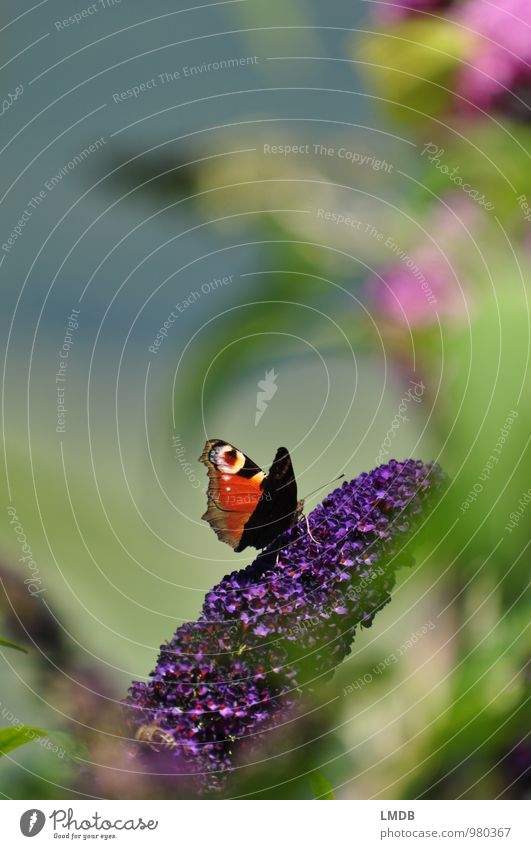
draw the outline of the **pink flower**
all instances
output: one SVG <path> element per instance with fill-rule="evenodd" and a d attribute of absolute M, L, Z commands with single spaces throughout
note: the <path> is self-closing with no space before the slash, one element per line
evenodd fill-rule
<path fill-rule="evenodd" d="M 471 49 L 456 69 L 456 87 L 458 92 L 471 106 L 486 109 L 501 105 L 513 112 L 528 114 L 525 95 L 521 104 L 513 97 L 509 97 L 510 92 L 519 94 L 523 87 L 531 86 L 531 0 L 426 0 L 388 0 L 376 5 L 378 18 L 387 22 L 396 22 L 408 17 L 428 13 L 444 15 L 456 23 L 462 33 L 471 38 Z M 429 25 L 430 19 L 428 14 L 423 17 Z M 437 26 L 436 20 L 432 19 L 432 26 Z M 467 108 L 466 102 L 459 108 Z"/>
<path fill-rule="evenodd" d="M 492 106 L 495 101 L 507 95 L 507 90 L 514 91 L 523 83 L 531 83 L 531 3 L 527 0 L 471 0 L 456 8 L 455 20 L 478 35 L 469 65 L 462 66 L 458 75 L 458 89 L 460 94 L 475 105 L 485 108 Z"/>
<path fill-rule="evenodd" d="M 397 258 L 369 281 L 369 295 L 380 316 L 394 323 L 409 325 L 413 327 L 428 326 L 446 318 L 457 320 L 466 320 L 469 303 L 469 293 L 462 288 L 455 257 L 467 242 L 466 227 L 470 227 L 476 220 L 478 212 L 471 201 L 464 197 L 457 196 L 449 199 L 448 207 L 438 207 L 424 227 L 428 234 L 413 248 L 404 248 L 388 238 L 384 244 Z"/>

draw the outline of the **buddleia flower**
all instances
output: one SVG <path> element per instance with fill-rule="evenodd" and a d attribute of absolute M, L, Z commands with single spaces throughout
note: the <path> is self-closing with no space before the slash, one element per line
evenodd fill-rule
<path fill-rule="evenodd" d="M 133 682 L 126 702 L 129 721 L 140 750 L 153 762 L 153 753 L 166 752 L 165 764 L 175 759 L 176 770 L 194 773 L 199 788 L 221 791 L 227 776 L 245 753 L 259 747 L 261 736 L 291 716 L 302 692 L 332 674 L 336 666 L 349 654 L 357 627 L 369 627 L 378 611 L 389 602 L 398 566 L 411 563 L 403 545 L 429 508 L 432 497 L 446 479 L 439 466 L 412 460 L 392 461 L 337 488 L 304 519 L 283 534 L 250 565 L 227 576 L 207 594 L 198 621 L 180 626 L 170 641 L 162 647 L 156 666 L 146 682 Z"/>

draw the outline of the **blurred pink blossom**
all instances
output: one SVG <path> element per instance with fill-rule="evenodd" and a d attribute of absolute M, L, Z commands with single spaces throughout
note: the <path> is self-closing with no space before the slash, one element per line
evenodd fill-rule
<path fill-rule="evenodd" d="M 525 88 L 531 88 L 531 0 L 426 0 L 388 0 L 377 4 L 377 17 L 386 22 L 391 22 L 422 13 L 444 14 L 466 30 L 472 38 L 471 53 L 464 58 L 457 71 L 456 80 L 457 91 L 472 107 L 489 108 L 502 105 L 511 112 L 521 115 L 529 112 L 528 99 L 525 95 Z M 519 105 L 517 100 L 509 95 L 516 92 L 524 102 Z"/>
<path fill-rule="evenodd" d="M 474 226 L 480 212 L 469 199 L 457 195 L 447 199 L 448 206 L 439 206 L 424 225 L 427 234 L 418 244 L 411 248 L 400 246 L 392 238 L 385 241 L 384 246 L 396 256 L 396 260 L 387 265 L 369 281 L 369 297 L 379 315 L 392 323 L 421 327 L 436 324 L 438 320 L 466 321 L 470 305 L 470 293 L 463 284 L 457 260 L 470 238 L 465 229 Z"/>
<path fill-rule="evenodd" d="M 458 77 L 458 87 L 460 94 L 475 105 L 485 108 L 492 106 L 495 101 L 507 94 L 507 90 L 517 90 L 522 83 L 531 82 L 531 0 L 470 0 L 456 8 L 455 20 L 479 35 L 469 64 L 461 67 Z"/>

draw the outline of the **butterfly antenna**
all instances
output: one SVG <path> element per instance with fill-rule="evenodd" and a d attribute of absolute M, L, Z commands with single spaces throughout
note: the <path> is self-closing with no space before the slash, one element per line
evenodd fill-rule
<path fill-rule="evenodd" d="M 332 480 L 322 485 L 305 496 L 304 501 L 327 486 L 345 477 L 345 476 L 344 472 Z"/>

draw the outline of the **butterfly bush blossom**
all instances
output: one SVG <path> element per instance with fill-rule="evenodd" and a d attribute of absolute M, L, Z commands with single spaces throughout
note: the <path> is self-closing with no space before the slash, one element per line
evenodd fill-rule
<path fill-rule="evenodd" d="M 283 534 L 250 565 L 227 576 L 206 595 L 199 620 L 179 627 L 171 640 L 162 647 L 156 666 L 147 682 L 133 682 L 126 702 L 131 725 L 142 752 L 153 758 L 152 749 L 163 749 L 180 772 L 196 773 L 199 785 L 210 790 L 220 790 L 239 753 L 258 748 L 261 734 L 293 715 L 302 688 L 310 688 L 328 674 L 348 655 L 357 626 L 369 627 L 376 613 L 389 602 L 397 567 L 411 563 L 404 549 L 405 537 L 413 531 L 445 477 L 438 465 L 411 460 L 392 461 L 336 489 L 303 520 Z M 155 728 L 159 737 L 149 736 Z"/>

